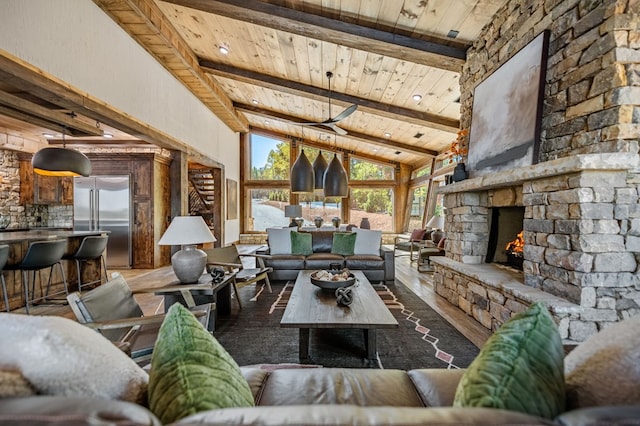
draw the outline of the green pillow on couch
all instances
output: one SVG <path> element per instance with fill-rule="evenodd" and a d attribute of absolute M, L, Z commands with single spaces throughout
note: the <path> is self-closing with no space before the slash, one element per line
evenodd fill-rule
<path fill-rule="evenodd" d="M 333 237 L 332 248 L 331 253 L 346 256 L 354 255 L 354 251 L 357 235 L 356 233 L 348 233 L 334 232 Z"/>
<path fill-rule="evenodd" d="M 313 254 L 312 245 L 312 235 L 309 233 L 302 233 L 293 231 L 290 235 L 291 241 L 291 254 L 298 255 L 302 255 L 307 256 Z"/>
<path fill-rule="evenodd" d="M 170 308 L 158 334 L 152 357 L 148 391 L 149 395 L 149 408 L 164 424 L 171 423 L 195 413 L 212 409 L 254 406 L 254 400 L 248 384 L 244 378 L 238 365 L 218 342 L 201 324 L 190 311 L 178 303 L 174 303 Z"/>
<path fill-rule="evenodd" d="M 565 392 L 563 359 L 564 353 L 561 339 L 555 323 L 545 306 L 540 303 L 535 303 L 503 324 L 487 341 L 476 358 L 467 369 L 456 390 L 453 407 L 486 407 L 517 411 L 551 419 L 565 411 Z"/>

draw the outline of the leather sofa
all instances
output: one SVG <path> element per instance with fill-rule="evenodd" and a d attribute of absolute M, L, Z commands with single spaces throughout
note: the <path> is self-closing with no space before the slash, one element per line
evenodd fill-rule
<path fill-rule="evenodd" d="M 307 256 L 294 254 L 271 254 L 270 248 L 259 248 L 256 253 L 270 256 L 263 258 L 265 267 L 270 267 L 274 270 L 269 273 L 270 280 L 295 280 L 300 270 L 313 270 L 330 269 L 332 264 L 338 263 L 341 268 L 347 268 L 351 270 L 362 270 L 369 281 L 375 283 L 382 281 L 390 285 L 394 282 L 395 266 L 393 250 L 381 245 L 379 255 L 365 254 L 343 255 L 331 253 L 334 231 L 328 230 L 311 231 L 313 254 Z"/>
<path fill-rule="evenodd" d="M 268 370 L 254 367 L 243 367 L 242 372 L 250 385 L 257 407 L 245 408 L 234 408 L 206 411 L 185 418 L 174 424 L 243 425 L 412 425 L 432 424 L 499 425 L 503 424 L 534 425 L 634 424 L 640 416 L 640 406 L 592 407 L 565 412 L 553 421 L 513 411 L 484 408 L 453 408 L 452 404 L 457 384 L 463 374 L 463 370 L 423 369 L 410 371 L 330 368 L 305 368 Z M 121 401 L 48 396 L 0 399 L 0 424 L 15 425 L 73 425 L 96 424 L 99 419 L 112 424 L 161 425 L 156 417 L 144 407 Z"/>

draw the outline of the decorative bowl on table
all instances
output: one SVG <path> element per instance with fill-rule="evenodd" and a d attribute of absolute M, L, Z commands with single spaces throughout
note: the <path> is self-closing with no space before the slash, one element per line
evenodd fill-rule
<path fill-rule="evenodd" d="M 312 272 L 310 278 L 311 283 L 319 287 L 324 290 L 334 291 L 339 288 L 349 287 L 355 284 L 356 280 L 355 275 L 351 273 L 346 268 L 342 270 L 332 271 L 321 270 Z"/>

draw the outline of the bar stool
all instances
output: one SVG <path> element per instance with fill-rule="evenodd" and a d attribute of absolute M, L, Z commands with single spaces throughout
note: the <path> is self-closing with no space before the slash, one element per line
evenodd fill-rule
<path fill-rule="evenodd" d="M 40 299 L 48 297 L 54 266 L 58 265 L 61 273 L 65 294 L 68 295 L 68 287 L 64 271 L 61 260 L 66 249 L 67 239 L 58 240 L 36 241 L 29 244 L 27 251 L 21 262 L 17 264 L 4 267 L 8 270 L 20 270 L 22 273 L 22 281 L 25 293 L 25 310 L 28 315 L 30 302 L 38 299 L 29 299 L 29 271 L 33 271 L 32 294 L 35 295 L 35 290 L 36 272 L 40 272 L 43 269 L 50 268 L 49 277 L 45 294 Z"/>
<path fill-rule="evenodd" d="M 9 245 L 0 245 L 0 282 L 1 282 L 4 299 L 5 308 L 7 312 L 10 312 L 9 301 L 7 291 L 6 282 L 4 277 L 3 270 L 5 266 L 8 259 L 9 249 Z"/>
<path fill-rule="evenodd" d="M 78 291 L 82 292 L 82 284 L 81 263 L 93 260 L 100 260 L 102 269 L 104 270 L 105 282 L 109 280 L 105 260 L 103 255 L 107 245 L 108 240 L 108 236 L 88 236 L 84 237 L 77 251 L 70 255 L 63 256 L 63 259 L 70 260 L 75 260 L 78 280 Z M 96 283 L 101 283 L 102 279 L 100 276 L 99 279 L 83 284 L 86 285 L 90 285 Z"/>

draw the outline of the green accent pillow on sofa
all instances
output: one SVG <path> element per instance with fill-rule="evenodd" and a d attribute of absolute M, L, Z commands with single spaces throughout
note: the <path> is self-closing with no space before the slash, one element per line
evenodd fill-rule
<path fill-rule="evenodd" d="M 517 411 L 551 419 L 565 411 L 565 392 L 563 359 L 564 353 L 561 339 L 555 323 L 545 306 L 540 303 L 535 303 L 526 310 L 516 315 L 503 324 L 487 341 L 476 358 L 467 369 L 456 390 L 453 407 L 489 407 Z"/>
<path fill-rule="evenodd" d="M 170 308 L 161 326 L 152 356 L 148 390 L 149 398 L 149 409 L 165 424 L 172 423 L 192 414 L 212 409 L 253 406 L 254 402 L 251 391 L 237 364 L 218 342 L 185 307 L 176 302 Z"/>
<path fill-rule="evenodd" d="M 295 255 L 303 255 L 305 256 L 313 254 L 312 245 L 312 235 L 309 233 L 302 233 L 293 231 L 290 235 L 291 241 L 291 253 Z"/>
<path fill-rule="evenodd" d="M 354 251 L 357 234 L 355 233 L 345 233 L 335 232 L 333 235 L 333 240 L 331 253 L 346 256 L 353 255 Z"/>

